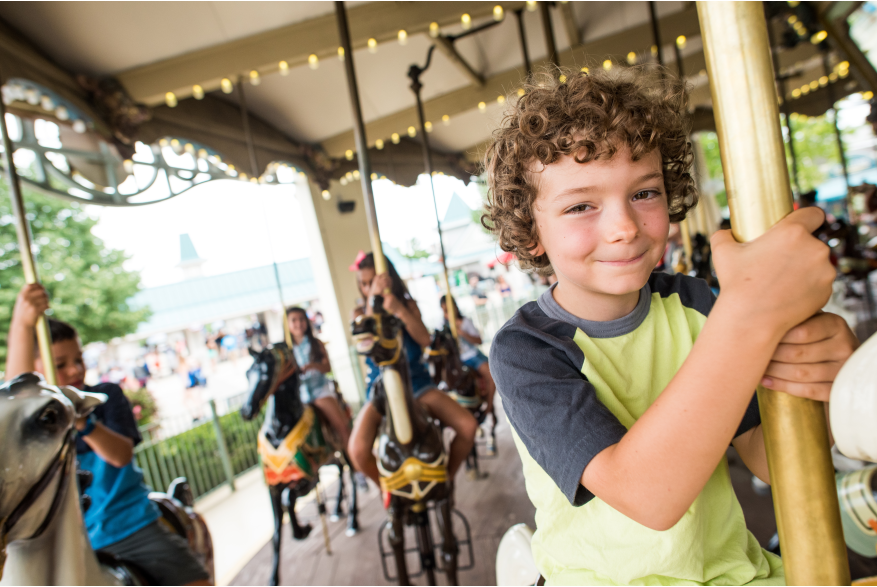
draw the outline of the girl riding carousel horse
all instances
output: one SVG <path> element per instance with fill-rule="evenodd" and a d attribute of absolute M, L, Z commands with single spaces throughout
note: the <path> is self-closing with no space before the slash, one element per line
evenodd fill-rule
<path fill-rule="evenodd" d="M 430 344 L 430 334 L 421 319 L 420 311 L 391 262 L 387 259 L 388 273 L 376 275 L 373 254 L 360 254 L 351 269 L 356 271 L 357 284 L 360 294 L 366 301 L 376 295 L 383 296 L 383 310 L 396 316 L 403 323 L 403 344 L 407 357 L 414 397 L 435 417 L 444 425 L 453 429 L 456 434 L 450 448 L 447 469 L 451 480 L 473 446 L 477 423 L 470 413 L 433 385 L 427 367 L 421 361 L 422 349 Z M 356 419 L 349 446 L 349 454 L 356 467 L 380 486 L 380 475 L 372 449 L 382 418 L 378 410 L 369 402 L 363 408 Z M 370 398 L 372 388 L 380 373 L 376 363 L 368 358 L 367 392 Z M 371 315 L 371 307 L 367 302 L 360 314 Z"/>

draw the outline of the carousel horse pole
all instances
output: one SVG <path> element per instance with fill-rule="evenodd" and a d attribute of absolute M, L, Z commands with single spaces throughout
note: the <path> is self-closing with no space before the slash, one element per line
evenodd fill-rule
<path fill-rule="evenodd" d="M 26 218 L 26 212 L 20 186 L 20 179 L 15 168 L 12 154 L 14 148 L 9 135 L 5 117 L 6 113 L 5 105 L 0 99 L 0 131 L 3 143 L 3 158 L 13 211 L 15 219 L 17 237 L 23 273 L 27 284 L 39 283 L 38 275 L 32 252 L 32 241 L 30 228 Z M 37 341 L 46 381 L 51 385 L 57 385 L 57 375 L 51 347 L 52 343 L 47 318 L 41 315 L 37 320 L 36 329 Z"/>
<path fill-rule="evenodd" d="M 251 177 L 255 178 L 259 177 L 259 167 L 249 120 L 249 115 L 243 81 L 238 77 L 237 86 L 243 128 L 251 169 Z M 317 503 L 324 543 L 328 555 L 332 554 L 330 538 L 326 518 L 326 509 L 322 497 L 318 478 L 314 493 Z M 293 343 L 287 320 L 281 283 L 277 264 L 271 249 L 273 269 L 283 316 L 284 339 L 289 349 L 293 350 Z M 343 466 L 339 476 L 339 485 L 343 484 Z M 271 246 L 269 238 L 269 248 Z"/>
<path fill-rule="evenodd" d="M 712 94 L 731 217 L 732 232 L 738 241 L 748 241 L 758 237 L 792 210 L 792 198 L 779 121 L 778 102 L 763 4 L 754 2 L 698 2 L 697 6 Z M 842 530 L 824 407 L 822 403 L 759 387 L 758 395 L 786 579 L 789 585 L 850 585 L 850 574 Z"/>
<path fill-rule="evenodd" d="M 433 170 L 431 154 L 425 123 L 421 94 L 422 84 L 419 77 L 429 68 L 436 45 L 431 45 L 428 51 L 425 65 L 421 67 L 415 64 L 410 66 L 408 74 L 411 80 L 411 88 L 415 95 L 420 129 L 425 170 L 430 184 L 436 218 L 443 272 L 443 277 L 447 298 L 448 321 L 451 333 L 455 340 L 458 340 L 456 308 L 453 302 L 444 247 L 441 220 L 439 216 L 433 178 Z"/>

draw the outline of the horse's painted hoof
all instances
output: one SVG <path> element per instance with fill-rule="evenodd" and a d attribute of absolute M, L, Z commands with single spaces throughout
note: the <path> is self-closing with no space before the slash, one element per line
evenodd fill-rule
<path fill-rule="evenodd" d="M 347 528 L 345 532 L 346 537 L 351 537 L 355 536 L 358 532 L 358 528 Z"/>

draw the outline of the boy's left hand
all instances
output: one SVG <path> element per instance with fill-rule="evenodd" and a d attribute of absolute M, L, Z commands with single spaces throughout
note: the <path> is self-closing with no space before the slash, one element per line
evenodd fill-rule
<path fill-rule="evenodd" d="M 824 402 L 828 402 L 832 384 L 837 374 L 847 359 L 860 344 L 844 320 L 835 314 L 819 313 L 788 331 L 779 344 L 761 382 L 764 387 L 802 397 Z"/>

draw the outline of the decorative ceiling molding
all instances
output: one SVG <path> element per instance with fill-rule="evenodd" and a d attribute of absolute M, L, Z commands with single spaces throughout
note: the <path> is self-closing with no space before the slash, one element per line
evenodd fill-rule
<path fill-rule="evenodd" d="M 339 45 L 336 18 L 333 13 L 129 70 L 116 76 L 134 99 L 152 106 L 163 104 L 167 92 L 173 92 L 179 100 L 192 95 L 194 85 L 200 85 L 205 93 L 219 89 L 223 78 L 235 79 L 239 76 L 248 76 L 253 69 L 263 75 L 279 71 L 281 61 L 285 61 L 290 68 L 306 65 L 311 54 L 319 59 L 336 58 Z M 406 30 L 408 35 L 428 33 L 431 22 L 438 22 L 441 27 L 458 24 L 464 11 L 474 20 L 492 15 L 495 2 L 427 2 L 373 2 L 348 8 L 352 46 L 356 49 L 368 47 L 368 39 L 373 38 L 379 43 L 397 40 L 399 30 Z M 507 14 L 526 3 L 520 1 L 503 4 Z"/>

